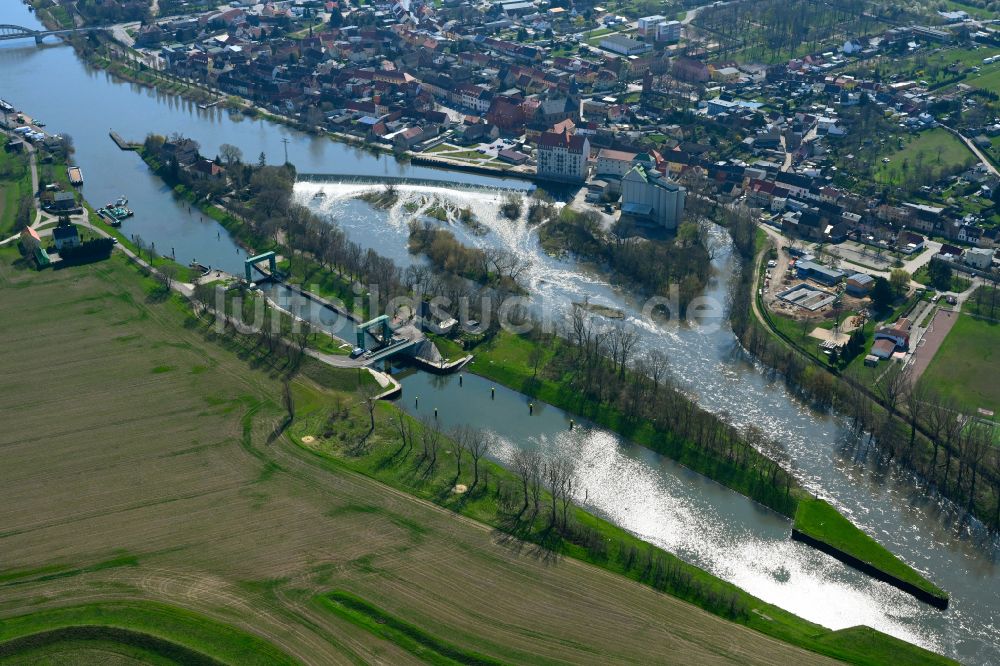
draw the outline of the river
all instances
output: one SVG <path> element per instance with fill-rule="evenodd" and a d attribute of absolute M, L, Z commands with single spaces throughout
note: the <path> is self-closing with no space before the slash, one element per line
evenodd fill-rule
<path fill-rule="evenodd" d="M 789 539 L 788 521 L 691 472 L 600 429 L 585 426 L 568 433 L 568 415 L 541 404 L 528 419 L 523 396 L 497 386 L 497 400 L 489 400 L 486 380 L 466 375 L 460 388 L 456 378 L 403 372 L 404 405 L 413 410 L 411 396 L 420 395 L 423 411 L 438 406 L 445 423 L 469 422 L 494 432 L 499 441 L 498 458 L 505 461 L 514 446 L 537 446 L 549 455 L 574 455 L 589 508 L 778 606 L 834 629 L 863 623 L 973 664 L 1000 661 L 1000 576 L 997 549 L 970 530 L 956 528 L 947 507 L 921 499 L 909 479 L 856 458 L 841 420 L 814 412 L 791 397 L 782 385 L 745 358 L 730 330 L 655 323 L 639 316 L 638 305 L 596 273 L 574 262 L 545 257 L 524 221 L 505 221 L 494 214 L 499 191 L 450 188 L 414 187 L 403 201 L 431 195 L 473 208 L 492 231 L 478 238 L 456 231 L 466 242 L 510 248 L 534 260 L 528 276 L 534 306 L 558 313 L 585 296 L 622 310 L 641 331 L 644 348 L 658 347 L 668 354 L 675 380 L 704 406 L 739 424 L 755 423 L 784 443 L 793 467 L 808 487 L 830 501 L 867 532 L 952 594 L 950 609 L 941 613 Z M 511 182 L 406 165 L 265 121 L 234 117 L 222 109 L 200 110 L 196 105 L 112 78 L 81 63 L 68 46 L 38 46 L 27 40 L 0 44 L 0 97 L 46 122 L 48 131 L 72 134 L 85 181 L 84 195 L 98 206 L 125 193 L 137 215 L 123 229 L 155 243 L 159 252 L 239 273 L 245 256 L 220 226 L 179 203 L 134 154 L 120 151 L 107 136 L 111 128 L 130 140 L 141 140 L 148 132 L 179 133 L 199 141 L 205 154 L 214 154 L 223 142 L 239 146 L 248 160 L 264 152 L 271 164 L 284 161 L 282 138 L 288 138 L 288 158 L 302 172 L 415 177 L 504 188 Z M 303 202 L 335 217 L 353 239 L 403 263 L 413 260 L 405 252 L 406 210 L 377 211 L 352 198 L 359 186 L 301 183 L 295 190 Z M 722 302 L 734 259 L 724 234 L 713 232 L 715 277 L 706 295 Z M 35 18 L 18 2 L 0 5 L 0 22 L 36 27 Z M 323 186 L 328 198 L 314 201 L 311 193 Z"/>

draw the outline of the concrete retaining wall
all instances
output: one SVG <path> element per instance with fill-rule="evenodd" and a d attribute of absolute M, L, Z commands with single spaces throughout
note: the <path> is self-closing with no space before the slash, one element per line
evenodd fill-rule
<path fill-rule="evenodd" d="M 908 582 L 895 577 L 861 560 L 826 543 L 793 528 L 791 539 L 807 544 L 864 573 L 876 579 L 887 583 L 940 610 L 947 610 L 949 603 L 948 597 L 941 598 L 931 594 Z"/>

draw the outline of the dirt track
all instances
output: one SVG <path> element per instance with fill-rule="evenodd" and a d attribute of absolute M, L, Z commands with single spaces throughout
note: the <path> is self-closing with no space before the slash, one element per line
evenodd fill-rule
<path fill-rule="evenodd" d="M 925 332 L 913 354 L 913 381 L 917 382 L 927 368 L 950 331 L 960 314 L 947 309 L 939 309 L 935 315 L 934 319 Z"/>

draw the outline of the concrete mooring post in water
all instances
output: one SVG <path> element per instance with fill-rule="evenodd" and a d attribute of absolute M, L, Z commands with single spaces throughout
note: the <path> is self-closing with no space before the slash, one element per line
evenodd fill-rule
<path fill-rule="evenodd" d="M 495 387 L 491 387 L 491 399 L 495 399 Z"/>
<path fill-rule="evenodd" d="M 434 415 L 435 421 L 438 417 L 438 409 L 436 408 L 434 408 Z"/>
<path fill-rule="evenodd" d="M 529 415 L 532 415 L 533 413 L 533 403 L 531 402 L 529 402 Z"/>
<path fill-rule="evenodd" d="M 419 408 L 419 396 L 415 396 L 415 408 Z"/>
<path fill-rule="evenodd" d="M 572 430 L 573 430 L 574 426 L 574 422 L 573 419 L 570 419 L 569 424 L 569 429 Z"/>
<path fill-rule="evenodd" d="M 463 377 L 461 373 L 459 376 L 459 382 L 460 388 L 463 384 Z"/>

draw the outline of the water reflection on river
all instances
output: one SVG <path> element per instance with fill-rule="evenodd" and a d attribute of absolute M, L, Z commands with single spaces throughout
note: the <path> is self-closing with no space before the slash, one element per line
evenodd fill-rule
<path fill-rule="evenodd" d="M 401 186 L 399 202 L 390 211 L 374 210 L 356 196 L 377 185 L 306 183 L 296 185 L 298 200 L 337 222 L 354 241 L 393 257 L 401 266 L 422 261 L 405 250 L 409 221 L 439 204 L 471 209 L 491 232 L 477 236 L 456 220 L 444 223 L 467 246 L 507 248 L 533 260 L 525 278 L 535 313 L 558 322 L 573 304 L 584 299 L 622 311 L 639 334 L 642 349 L 660 349 L 668 353 L 676 382 L 702 405 L 737 424 L 757 424 L 782 442 L 791 464 L 809 489 L 828 499 L 853 520 L 952 594 L 951 608 L 943 614 L 895 593 L 853 578 L 837 563 L 792 545 L 760 541 L 768 528 L 743 513 L 739 518 L 695 501 L 696 486 L 661 478 L 657 489 L 641 483 L 663 476 L 641 456 L 626 464 L 620 458 L 590 457 L 589 476 L 602 479 L 602 490 L 592 490 L 588 502 L 594 509 L 654 543 L 667 547 L 774 603 L 830 627 L 865 615 L 867 624 L 977 662 L 1000 651 L 1000 628 L 978 618 L 993 618 L 1000 603 L 989 587 L 997 584 L 996 549 L 954 534 L 932 505 L 916 496 L 911 480 L 854 458 L 852 442 L 840 419 L 817 413 L 790 396 L 781 383 L 747 360 L 728 327 L 694 326 L 652 320 L 642 315 L 642 304 L 609 283 L 601 274 L 570 259 L 550 257 L 540 250 L 535 232 L 523 220 L 510 221 L 497 213 L 502 191 Z M 491 425 L 490 412 L 471 407 L 469 394 L 449 392 L 447 381 L 418 374 L 404 379 L 406 394 L 427 392 L 436 405 L 447 404 L 473 422 L 491 427 L 511 445 L 544 435 L 547 449 L 558 450 L 567 435 L 541 428 L 535 419 L 513 418 L 506 412 Z M 708 300 L 724 304 L 734 261 L 726 232 L 714 227 L 710 231 L 715 273 L 705 294 Z M 585 441 L 584 451 L 618 457 L 607 433 Z M 686 521 L 678 517 L 705 515 L 705 524 Z M 730 494 L 723 506 L 746 501 Z M 696 543 L 680 543 L 677 531 L 686 535 Z M 322 188 L 326 197 L 313 196 Z"/>
<path fill-rule="evenodd" d="M 504 246 L 534 259 L 528 278 L 536 308 L 557 313 L 582 298 L 621 309 L 641 332 L 644 346 L 668 352 L 676 380 L 704 406 L 740 424 L 755 423 L 782 441 L 796 470 L 810 488 L 826 497 L 863 528 L 952 594 L 952 608 L 942 614 L 787 539 L 788 523 L 704 479 L 606 433 L 583 428 L 568 435 L 565 414 L 547 407 L 529 419 L 523 413 L 523 397 L 498 388 L 497 403 L 484 404 L 486 392 L 480 381 L 467 375 L 461 392 L 451 380 L 418 373 L 404 377 L 405 396 L 422 395 L 427 409 L 438 405 L 446 422 L 460 414 L 503 436 L 502 460 L 514 445 L 538 446 L 550 454 L 572 454 L 578 461 L 588 504 L 611 520 L 781 606 L 831 627 L 866 623 L 975 664 L 1000 661 L 1000 590 L 995 551 L 958 534 L 913 492 L 910 482 L 853 460 L 845 451 L 846 433 L 837 419 L 815 414 L 744 358 L 730 331 L 661 326 L 638 316 L 639 306 L 597 274 L 569 260 L 552 259 L 539 252 L 534 235 L 525 224 L 496 218 L 497 192 L 440 191 L 442 197 L 473 208 L 492 231 L 481 239 L 456 231 L 468 243 Z M 195 105 L 108 77 L 81 64 L 67 46 L 35 47 L 31 40 L 0 45 L 0 96 L 46 121 L 49 131 L 73 134 L 85 180 L 84 194 L 98 206 L 125 193 L 137 215 L 123 229 L 155 243 L 159 252 L 241 273 L 244 255 L 219 226 L 179 203 L 134 154 L 119 151 L 106 135 L 110 128 L 135 141 L 149 132 L 182 133 L 199 141 L 205 154 L 215 154 L 222 143 L 236 144 L 251 161 L 264 151 L 272 164 L 283 158 L 282 138 L 289 138 L 289 159 L 303 172 L 428 177 L 502 186 L 504 181 L 411 167 L 265 122 L 235 117 L 220 109 L 200 110 Z M 406 210 L 376 211 L 348 197 L 358 186 L 325 186 L 331 194 L 318 209 L 334 215 L 354 240 L 405 263 L 412 260 L 405 250 Z M 715 264 L 718 275 L 708 295 L 723 301 L 733 259 L 724 235 L 716 232 Z M 18 1 L 0 3 L 0 23 L 36 26 L 35 20 Z M 306 204 L 320 185 L 305 183 L 296 189 Z"/>

